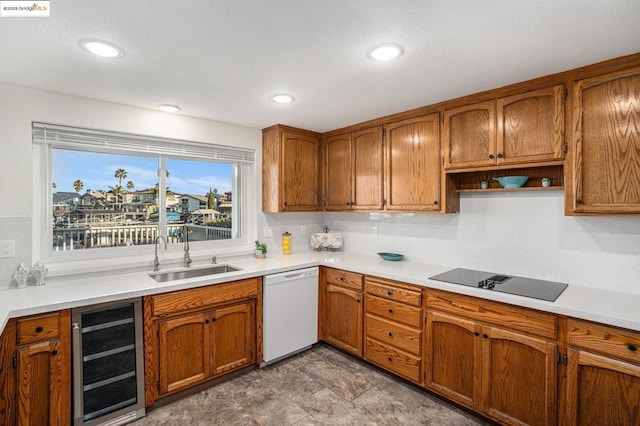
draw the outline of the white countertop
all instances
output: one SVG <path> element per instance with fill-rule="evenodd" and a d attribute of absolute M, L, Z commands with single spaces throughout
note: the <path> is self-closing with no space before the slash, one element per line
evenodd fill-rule
<path fill-rule="evenodd" d="M 319 265 L 332 267 L 476 297 L 607 324 L 640 331 L 640 295 L 614 292 L 584 287 L 571 283 L 555 302 L 550 302 L 471 287 L 429 280 L 428 277 L 447 271 L 456 267 L 425 264 L 406 260 L 395 262 L 384 261 L 374 255 L 363 255 L 340 252 L 307 252 L 288 255 L 271 255 L 266 259 L 259 260 L 251 257 L 233 259 L 227 262 L 221 259 L 220 264 L 229 264 L 242 270 L 217 275 L 158 283 L 149 276 L 149 271 L 122 273 L 96 273 L 65 277 L 50 278 L 45 286 L 0 290 L 0 332 L 9 318 L 95 304 L 219 283 Z M 194 264 L 191 269 L 207 266 Z"/>

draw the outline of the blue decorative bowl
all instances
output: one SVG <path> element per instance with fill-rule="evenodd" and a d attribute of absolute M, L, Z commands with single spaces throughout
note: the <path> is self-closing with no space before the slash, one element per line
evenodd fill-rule
<path fill-rule="evenodd" d="M 528 176 L 505 176 L 503 177 L 495 177 L 492 179 L 498 181 L 503 188 L 518 188 L 523 186 L 529 178 Z"/>
<path fill-rule="evenodd" d="M 383 259 L 389 261 L 399 261 L 403 259 L 404 255 L 396 253 L 390 253 L 382 252 L 380 253 L 376 253 Z"/>

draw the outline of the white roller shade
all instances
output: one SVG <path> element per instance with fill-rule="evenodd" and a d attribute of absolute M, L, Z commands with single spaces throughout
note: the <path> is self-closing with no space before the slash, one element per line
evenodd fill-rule
<path fill-rule="evenodd" d="M 134 152 L 140 154 L 146 153 L 196 159 L 211 160 L 220 162 L 253 164 L 255 160 L 255 149 L 242 148 L 213 144 L 116 132 L 71 127 L 37 122 L 32 122 L 33 143 L 44 144 L 57 148 L 86 150 L 89 146 L 99 151 L 110 152 Z"/>

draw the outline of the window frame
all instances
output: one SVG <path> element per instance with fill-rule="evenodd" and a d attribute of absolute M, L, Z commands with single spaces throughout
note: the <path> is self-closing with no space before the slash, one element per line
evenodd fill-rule
<path fill-rule="evenodd" d="M 165 189 L 167 185 L 166 166 L 167 159 L 213 162 L 232 164 L 232 192 L 234 205 L 232 211 L 232 234 L 239 237 L 224 240 L 190 241 L 190 251 L 192 259 L 217 254 L 245 253 L 251 251 L 251 235 L 255 234 L 255 224 L 249 220 L 249 212 L 255 211 L 255 200 L 247 195 L 256 189 L 255 176 L 255 164 L 251 161 L 235 161 L 228 159 L 198 158 L 193 155 L 181 155 L 176 152 L 166 153 L 149 152 L 148 147 L 142 146 L 139 151 L 80 143 L 73 147 L 36 142 L 34 135 L 33 146 L 33 184 L 34 188 L 33 201 L 33 255 L 48 265 L 67 265 L 60 268 L 99 269 L 99 265 L 121 265 L 123 269 L 152 263 L 155 248 L 153 244 L 130 246 L 98 248 L 63 251 L 53 251 L 52 246 L 53 231 L 51 217 L 53 205 L 52 152 L 54 148 L 70 149 L 87 152 L 95 152 L 152 157 L 158 159 L 159 206 L 166 206 Z M 161 260 L 168 265 L 182 258 L 183 243 L 169 244 L 166 252 L 162 246 L 158 250 Z M 175 147 L 183 143 L 187 148 L 195 145 L 202 149 L 210 145 L 212 150 L 220 147 L 230 151 L 236 150 L 235 147 L 202 143 L 172 139 L 166 139 Z M 158 234 L 165 236 L 167 231 L 166 208 L 159 208 Z M 138 139 L 166 140 L 158 137 L 128 134 L 99 130 L 104 135 L 131 135 Z M 239 152 L 249 152 L 253 155 L 253 150 L 238 148 Z M 34 122 L 33 127 L 48 125 Z"/>

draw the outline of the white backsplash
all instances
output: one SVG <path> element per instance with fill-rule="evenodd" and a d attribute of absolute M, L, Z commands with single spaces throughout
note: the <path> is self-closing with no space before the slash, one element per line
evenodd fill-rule
<path fill-rule="evenodd" d="M 374 254 L 381 251 L 402 253 L 409 259 L 436 264 L 472 268 L 571 283 L 583 286 L 640 294 L 640 222 L 637 217 L 568 217 L 563 215 L 563 193 L 554 191 L 549 192 L 461 194 L 460 214 L 394 213 L 323 213 L 323 221 L 335 231 L 344 233 L 346 252 Z M 372 235 L 373 226 L 377 227 L 378 237 Z"/>
<path fill-rule="evenodd" d="M 15 283 L 11 284 L 11 278 L 20 263 L 24 262 L 30 269 L 33 264 L 32 257 L 31 222 L 31 217 L 0 217 L 0 240 L 14 240 L 15 257 L 5 258 L 0 258 L 0 289 L 8 288 L 12 286 L 15 287 Z"/>
<path fill-rule="evenodd" d="M 305 252 L 312 251 L 310 244 L 310 237 L 312 233 L 321 232 L 322 228 L 323 214 L 319 212 L 317 213 L 258 213 L 258 239 L 262 242 L 267 244 L 269 253 L 282 253 L 282 234 L 288 231 L 291 235 L 291 242 L 292 252 Z M 265 237 L 264 234 L 265 227 L 271 227 L 273 237 Z M 301 227 L 305 227 L 303 235 Z"/>

